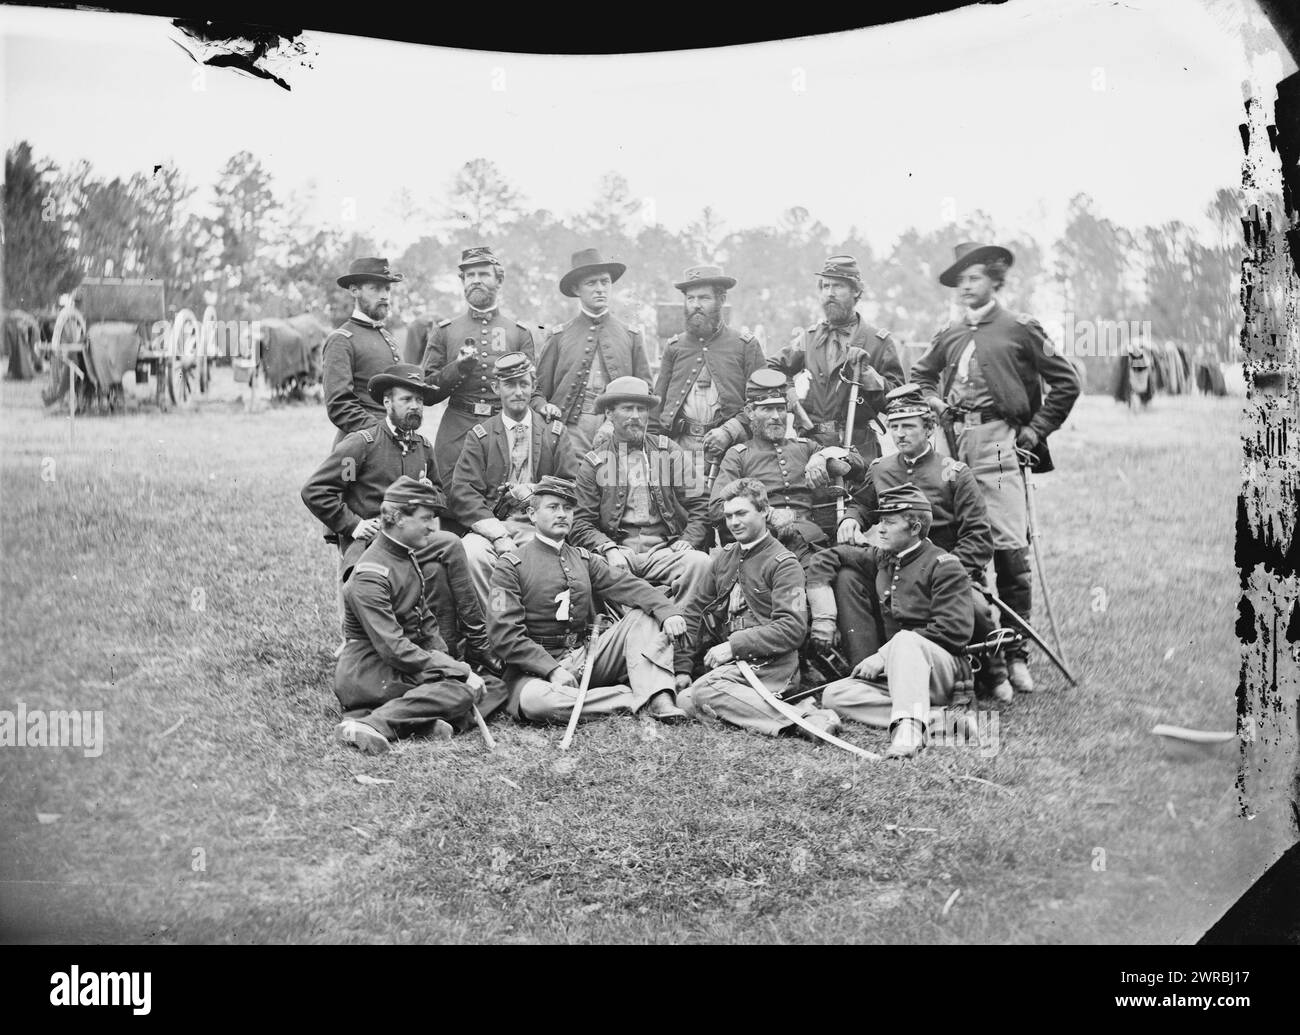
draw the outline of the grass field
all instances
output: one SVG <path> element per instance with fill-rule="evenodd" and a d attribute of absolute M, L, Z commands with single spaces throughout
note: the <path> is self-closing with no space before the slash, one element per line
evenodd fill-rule
<path fill-rule="evenodd" d="M 188 414 L 85 418 L 70 446 L 66 419 L 42 414 L 38 384 L 0 385 L 3 652 L 0 708 L 103 709 L 106 745 L 98 758 L 73 748 L 0 748 L 0 932 L 6 940 L 173 942 L 1098 942 L 1195 940 L 1280 852 L 1263 827 L 1237 817 L 1234 753 L 1183 761 L 1167 756 L 1148 731 L 1155 722 L 1232 730 L 1238 661 L 1232 557 L 1240 400 L 1162 399 L 1138 418 L 1097 396 L 1082 399 L 1070 424 L 1051 440 L 1060 471 L 1041 479 L 1037 497 L 1049 575 L 1067 652 L 1086 685 L 1071 692 L 1040 657 L 1034 670 L 1044 692 L 999 709 L 997 751 L 938 747 L 907 766 L 864 765 L 846 753 L 794 739 L 770 740 L 716 726 L 665 728 L 626 717 L 582 726 L 569 754 L 557 750 L 562 731 L 495 723 L 499 751 L 489 756 L 475 733 L 443 746 L 413 741 L 376 760 L 333 744 L 334 558 L 297 494 L 333 437 L 319 405 L 248 414 L 220 402 Z M 850 740 L 880 750 L 886 735 L 850 726 Z"/>

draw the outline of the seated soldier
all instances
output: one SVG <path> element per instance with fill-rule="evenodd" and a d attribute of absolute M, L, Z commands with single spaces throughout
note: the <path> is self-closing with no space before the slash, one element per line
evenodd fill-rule
<path fill-rule="evenodd" d="M 380 528 L 355 564 L 343 589 L 345 645 L 336 666 L 335 690 L 345 717 L 336 730 L 337 739 L 368 754 L 385 753 L 390 741 L 424 733 L 443 740 L 472 724 L 472 708 L 487 690 L 485 680 L 448 654 L 427 599 L 428 590 L 419 557 L 437 528 L 437 510 L 442 498 L 433 486 L 402 476 L 386 490 L 380 508 Z M 498 701 L 505 696 L 499 680 L 493 680 L 494 695 Z"/>
<path fill-rule="evenodd" d="M 440 514 L 446 504 L 431 443 L 417 432 L 422 423 L 424 407 L 433 403 L 437 389 L 425 383 L 418 367 L 397 363 L 369 380 L 367 387 L 372 397 L 384 407 L 385 419 L 380 424 L 344 435 L 300 490 L 303 501 L 339 545 L 341 582 L 380 528 L 380 506 L 386 489 L 399 477 L 412 477 L 432 486 Z M 459 537 L 449 532 L 435 531 L 421 548 L 422 562 L 435 561 L 441 568 L 429 571 L 439 586 L 434 596 L 442 629 L 456 651 L 462 634 L 467 642 L 470 655 L 492 670 L 497 669 L 487 642 L 481 607 L 473 593 L 465 550 Z"/>
<path fill-rule="evenodd" d="M 686 718 L 674 704 L 673 638 L 685 636 L 686 623 L 661 590 L 566 540 L 571 528 L 576 498 L 573 483 L 547 475 L 535 486 L 527 512 L 536 532 L 529 542 L 498 557 L 492 576 L 489 609 L 489 635 L 504 663 L 509 712 L 513 716 L 539 722 L 567 722 L 574 708 L 588 652 L 595 652 L 589 687 L 580 713 L 585 716 L 627 710 L 667 722 Z M 588 628 L 598 609 L 594 596 L 633 609 L 603 632 L 595 644 L 588 642 Z"/>
<path fill-rule="evenodd" d="M 827 545 L 836 528 L 836 502 L 825 491 L 833 478 L 846 476 L 852 483 L 861 482 L 866 466 L 858 453 L 837 446 L 825 447 L 810 439 L 787 436 L 787 393 L 790 387 L 783 372 L 764 367 L 748 377 L 744 412 L 755 434 L 751 442 L 730 446 L 720 463 L 710 504 L 710 521 L 717 525 L 722 519 L 722 490 L 739 478 L 753 478 L 763 483 L 769 502 L 769 522 L 778 539 L 802 560 L 814 549 Z M 814 491 L 821 502 L 814 504 Z"/>
<path fill-rule="evenodd" d="M 998 618 L 980 591 L 993 551 L 988 514 L 979 485 L 968 465 L 935 451 L 932 440 L 937 422 L 918 385 L 906 385 L 887 393 L 886 422 L 898 452 L 871 462 L 866 479 L 855 495 L 837 532 L 840 544 L 853 544 L 873 523 L 864 516 L 876 508 L 880 492 L 909 483 L 925 493 L 933 510 L 928 538 L 941 549 L 957 555 L 969 575 L 976 620 L 974 640 L 983 643 L 998 627 Z M 880 642 L 879 608 L 873 585 L 860 569 L 852 564 L 841 566 L 844 551 L 838 548 L 817 560 L 816 571 L 809 570 L 810 583 L 824 583 L 831 572 L 838 613 L 838 641 L 850 662 L 855 664 L 875 651 Z M 1003 655 L 992 652 L 983 662 L 976 680 L 981 691 L 1005 703 L 1014 697 Z M 821 623 L 813 628 L 812 641 L 820 647 L 836 643 L 836 630 Z"/>
<path fill-rule="evenodd" d="M 855 547 L 850 561 L 872 579 L 881 605 L 885 642 L 855 667 L 850 678 L 826 685 L 821 703 L 843 717 L 891 729 L 892 739 L 887 758 L 910 758 L 924 747 L 931 705 L 947 705 L 964 668 L 958 655 L 970 641 L 975 621 L 968 576 L 959 558 L 926 539 L 933 509 L 926 495 L 910 484 L 880 491 L 878 506 L 866 516 L 880 519 L 882 547 Z M 835 619 L 835 600 L 829 585 L 808 587 L 809 604 L 814 622 Z M 885 693 L 861 680 L 877 679 L 884 674 L 889 689 Z"/>
<path fill-rule="evenodd" d="M 481 423 L 472 426 L 464 441 L 451 483 L 451 507 L 458 520 L 471 530 L 462 539 L 479 605 L 486 608 L 489 581 L 497 555 L 520 547 L 533 536 L 533 528 L 525 513 L 532 483 L 549 474 L 572 480 L 576 468 L 565 425 L 558 420 L 547 422 L 530 407 L 535 382 L 533 367 L 527 355 L 516 351 L 496 360 L 490 385 L 503 405 L 500 413 Z"/>
<path fill-rule="evenodd" d="M 708 538 L 707 499 L 693 484 L 697 470 L 689 455 L 665 436 L 646 436 L 649 414 L 660 402 L 642 378 L 627 376 L 613 379 L 595 404 L 599 413 L 609 412 L 613 435 L 606 449 L 586 452 L 577 474 L 577 508 L 571 537 L 573 544 L 601 554 L 612 569 L 627 569 L 635 576 L 662 588 L 682 607 L 696 591 L 710 561 L 701 549 Z"/>
<path fill-rule="evenodd" d="M 732 481 L 720 491 L 727 526 L 735 540 L 716 553 L 699 595 L 687 605 L 684 618 L 692 634 L 687 646 L 678 648 L 675 660 L 681 692 L 677 703 L 690 716 L 710 715 L 740 727 L 771 735 L 793 730 L 813 736 L 770 705 L 750 684 L 734 662 L 746 660 L 767 689 L 775 696 L 785 693 L 798 673 L 800 647 L 808 627 L 803 570 L 795 556 L 771 535 L 768 528 L 768 496 L 761 482 L 750 478 Z M 829 734 L 841 727 L 836 712 L 816 708 L 808 698 L 793 706 L 807 723 Z M 707 647 L 703 663 L 710 671 L 691 683 L 695 652 Z"/>

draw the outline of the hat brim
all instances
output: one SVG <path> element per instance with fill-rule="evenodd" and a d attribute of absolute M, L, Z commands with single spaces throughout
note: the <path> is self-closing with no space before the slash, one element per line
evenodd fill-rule
<path fill-rule="evenodd" d="M 788 401 L 786 393 L 782 392 L 753 398 L 746 399 L 746 405 L 760 406 L 765 405 L 788 405 Z"/>
<path fill-rule="evenodd" d="M 886 422 L 930 416 L 934 415 L 932 410 L 927 406 L 918 406 L 891 412 L 887 412 L 883 415 Z"/>
<path fill-rule="evenodd" d="M 404 280 L 404 274 L 395 274 L 386 276 L 375 274 L 350 274 L 337 278 L 338 285 L 343 288 L 347 288 L 356 283 L 371 282 L 398 283 Z"/>
<path fill-rule="evenodd" d="M 596 413 L 603 413 L 613 406 L 623 402 L 640 403 L 651 409 L 660 406 L 661 398 L 652 394 L 646 395 L 627 393 L 613 393 L 599 396 L 595 403 Z"/>
<path fill-rule="evenodd" d="M 593 273 L 605 272 L 610 274 L 612 282 L 617 282 L 626 271 L 626 264 L 611 262 L 577 267 L 569 272 L 560 280 L 559 285 L 560 292 L 567 297 L 577 297 L 573 289 L 575 284 L 584 277 Z"/>
<path fill-rule="evenodd" d="M 994 245 L 988 245 L 974 249 L 955 262 L 939 275 L 939 280 L 942 285 L 948 287 L 956 287 L 960 273 L 971 265 L 984 263 L 992 259 L 1000 259 L 1004 261 L 1010 266 L 1014 264 L 1014 256 L 1009 250 L 1003 247 Z"/>
<path fill-rule="evenodd" d="M 673 286 L 678 290 L 684 292 L 690 288 L 709 285 L 721 287 L 724 291 L 736 287 L 737 281 L 734 277 L 721 277 L 699 278 L 677 283 Z"/>
<path fill-rule="evenodd" d="M 563 500 L 567 502 L 571 505 L 576 505 L 577 501 L 576 495 L 568 492 L 560 491 L 550 487 L 540 489 L 534 488 L 529 498 L 530 503 L 536 496 L 552 496 Z"/>
<path fill-rule="evenodd" d="M 371 378 L 367 385 L 367 389 L 374 402 L 382 404 L 384 394 L 388 389 L 399 387 L 414 391 L 422 389 L 423 404 L 427 406 L 434 405 L 439 400 L 439 388 L 427 384 L 417 385 L 405 378 L 384 374 L 378 374 Z"/>

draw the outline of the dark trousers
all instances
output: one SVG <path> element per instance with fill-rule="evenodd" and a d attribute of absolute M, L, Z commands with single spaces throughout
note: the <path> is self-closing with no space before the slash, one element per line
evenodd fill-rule
<path fill-rule="evenodd" d="M 475 698 L 467 684 L 458 680 L 441 680 L 415 685 L 400 696 L 389 700 L 372 709 L 364 706 L 348 708 L 343 714 L 345 719 L 358 719 L 371 726 L 388 739 L 393 740 L 428 734 L 436 721 L 440 719 L 449 723 L 455 731 L 462 732 L 472 724 L 472 706 Z"/>
<path fill-rule="evenodd" d="M 1032 573 L 1028 555 L 1029 547 L 994 551 L 994 566 L 996 577 L 996 588 L 999 598 L 1027 623 L 1031 623 L 1032 597 Z M 1006 655 L 1009 660 L 1028 658 L 1027 646 L 1023 643 L 1007 649 Z"/>

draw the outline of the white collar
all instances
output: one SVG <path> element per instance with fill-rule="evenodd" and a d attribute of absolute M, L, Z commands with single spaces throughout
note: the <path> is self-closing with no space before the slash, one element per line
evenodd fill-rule
<path fill-rule="evenodd" d="M 926 448 L 914 458 L 909 459 L 900 453 L 900 456 L 905 464 L 912 466 L 917 463 L 933 450 L 933 443 L 927 440 Z"/>
<path fill-rule="evenodd" d="M 368 316 L 357 307 L 353 309 L 352 318 L 363 325 L 378 329 L 382 328 L 382 322 L 376 321 L 372 318 Z"/>
<path fill-rule="evenodd" d="M 748 553 L 754 548 L 764 543 L 769 536 L 771 534 L 765 530 L 761 536 L 749 544 L 740 543 L 740 548 L 743 553 Z"/>
<path fill-rule="evenodd" d="M 976 323 L 980 321 L 990 313 L 997 302 L 996 296 L 986 304 L 978 309 L 974 309 L 966 308 L 966 317 L 968 323 Z"/>
<path fill-rule="evenodd" d="M 564 544 L 564 540 L 554 540 L 542 535 L 540 532 L 534 532 L 534 538 L 539 541 L 553 548 L 557 553 L 562 551 Z"/>
<path fill-rule="evenodd" d="M 512 431 L 517 426 L 521 425 L 530 430 L 532 426 L 532 412 L 531 407 L 526 409 L 524 418 L 521 420 L 516 420 L 510 417 L 503 409 L 501 415 L 505 427 L 508 432 Z"/>
<path fill-rule="evenodd" d="M 918 542 L 907 548 L 899 552 L 895 555 L 897 559 L 901 559 L 916 550 L 921 546 L 922 540 L 918 540 Z"/>
<path fill-rule="evenodd" d="M 487 309 L 478 309 L 471 304 L 467 303 L 468 308 L 471 313 L 481 316 L 487 316 L 497 311 L 499 307 L 499 303 Z"/>
<path fill-rule="evenodd" d="M 592 320 L 598 320 L 607 315 L 610 311 L 608 307 L 600 313 L 594 313 L 586 309 L 585 306 L 580 303 L 580 310 L 583 315 Z"/>

